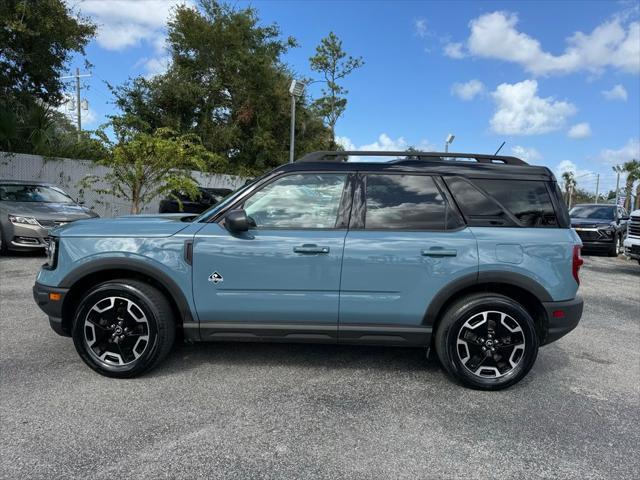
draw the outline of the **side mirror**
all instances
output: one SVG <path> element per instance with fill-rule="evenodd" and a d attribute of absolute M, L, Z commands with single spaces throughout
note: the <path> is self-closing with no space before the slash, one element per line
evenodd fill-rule
<path fill-rule="evenodd" d="M 225 225 L 230 232 L 236 233 L 245 232 L 249 230 L 250 223 L 245 211 L 242 208 L 237 210 L 233 210 L 227 213 L 225 217 Z"/>

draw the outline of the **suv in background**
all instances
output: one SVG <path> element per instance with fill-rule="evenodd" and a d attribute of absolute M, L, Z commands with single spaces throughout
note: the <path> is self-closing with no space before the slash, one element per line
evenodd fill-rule
<path fill-rule="evenodd" d="M 640 265 L 640 210 L 636 210 L 631 213 L 630 221 L 627 224 L 627 237 L 624 242 L 624 254 L 631 259 L 636 259 Z"/>
<path fill-rule="evenodd" d="M 616 205 L 604 204 L 577 204 L 570 210 L 571 224 L 581 238 L 584 252 L 591 251 L 605 253 L 612 257 L 616 257 L 622 250 L 627 228 L 628 214 L 624 208 Z"/>
<path fill-rule="evenodd" d="M 173 218 L 127 218 L 75 223 L 56 229 L 47 264 L 39 271 L 33 295 L 58 334 L 72 336 L 80 357 L 98 373 L 119 378 L 137 376 L 158 364 L 170 351 L 178 330 L 190 341 L 261 341 L 404 346 L 434 348 L 449 375 L 467 387 L 492 390 L 508 387 L 523 378 L 534 364 L 540 346 L 556 340 L 575 328 L 581 316 L 584 301 L 578 296 L 581 240 L 570 227 L 569 215 L 554 177 L 549 168 L 532 166 L 514 157 L 471 154 L 360 151 L 356 152 L 317 152 L 267 173 L 189 223 Z M 390 162 L 363 162 L 363 156 L 395 156 Z M 358 162 L 344 161 L 350 156 L 360 157 Z"/>
<path fill-rule="evenodd" d="M 76 202 L 60 188 L 46 183 L 9 180 L 0 180 L 0 253 L 4 253 L 10 250 L 17 251 L 29 251 L 38 250 L 43 251 L 46 247 L 49 236 L 49 231 L 53 228 L 76 220 L 98 217 L 96 213 Z"/>
<path fill-rule="evenodd" d="M 159 213 L 201 213 L 219 202 L 234 191 L 230 189 L 224 188 L 209 188 L 199 187 L 200 194 L 198 198 L 192 199 L 184 193 L 180 192 L 174 192 L 172 197 L 161 200 L 159 207 Z"/>

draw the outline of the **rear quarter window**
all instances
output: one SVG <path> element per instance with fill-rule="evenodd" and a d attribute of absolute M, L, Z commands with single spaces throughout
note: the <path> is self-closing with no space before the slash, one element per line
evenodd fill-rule
<path fill-rule="evenodd" d="M 494 179 L 469 179 L 468 182 L 460 178 L 450 178 L 446 181 L 460 208 L 472 226 L 499 226 L 548 227 L 557 227 L 558 223 L 553 204 L 545 182 L 541 181 Z"/>

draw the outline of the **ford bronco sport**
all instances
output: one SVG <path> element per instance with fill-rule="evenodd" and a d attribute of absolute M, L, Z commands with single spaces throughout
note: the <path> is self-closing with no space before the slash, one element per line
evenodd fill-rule
<path fill-rule="evenodd" d="M 581 242 L 570 226 L 570 218 L 553 174 L 545 167 L 530 166 L 516 157 L 471 154 L 361 151 L 355 152 L 316 152 L 267 173 L 201 215 L 140 216 L 75 222 L 54 231 L 47 262 L 39 272 L 34 288 L 35 300 L 50 318 L 50 326 L 61 335 L 71 336 L 81 358 L 98 373 L 114 377 L 133 377 L 157 365 L 170 350 L 178 331 L 189 341 L 268 341 L 407 346 L 434 349 L 449 375 L 467 387 L 492 390 L 508 387 L 523 378 L 534 365 L 539 346 L 555 341 L 578 325 L 584 303 L 578 294 Z M 363 161 L 365 157 L 385 155 L 393 159 L 386 162 Z"/>

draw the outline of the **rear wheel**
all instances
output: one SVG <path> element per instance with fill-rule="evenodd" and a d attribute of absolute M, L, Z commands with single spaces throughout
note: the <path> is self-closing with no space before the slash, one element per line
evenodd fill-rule
<path fill-rule="evenodd" d="M 487 390 L 497 390 L 509 387 L 522 379 L 529 371 L 533 365 L 537 356 L 539 342 L 533 319 L 520 304 L 505 296 L 494 294 L 475 294 L 462 299 L 450 307 L 443 316 L 436 333 L 435 346 L 440 360 L 448 374 L 466 387 Z"/>
<path fill-rule="evenodd" d="M 2 229 L 0 226 L 0 255 L 5 255 L 8 251 L 8 245 L 4 237 L 4 234 Z"/>
<path fill-rule="evenodd" d="M 74 345 L 82 359 L 93 369 L 99 373 L 107 376 L 125 378 L 139 375 L 157 365 L 169 352 L 173 344 L 175 336 L 175 326 L 171 306 L 165 296 L 157 289 L 143 282 L 125 279 L 106 282 L 97 286 L 88 292 L 81 301 L 76 311 L 73 328 Z"/>

